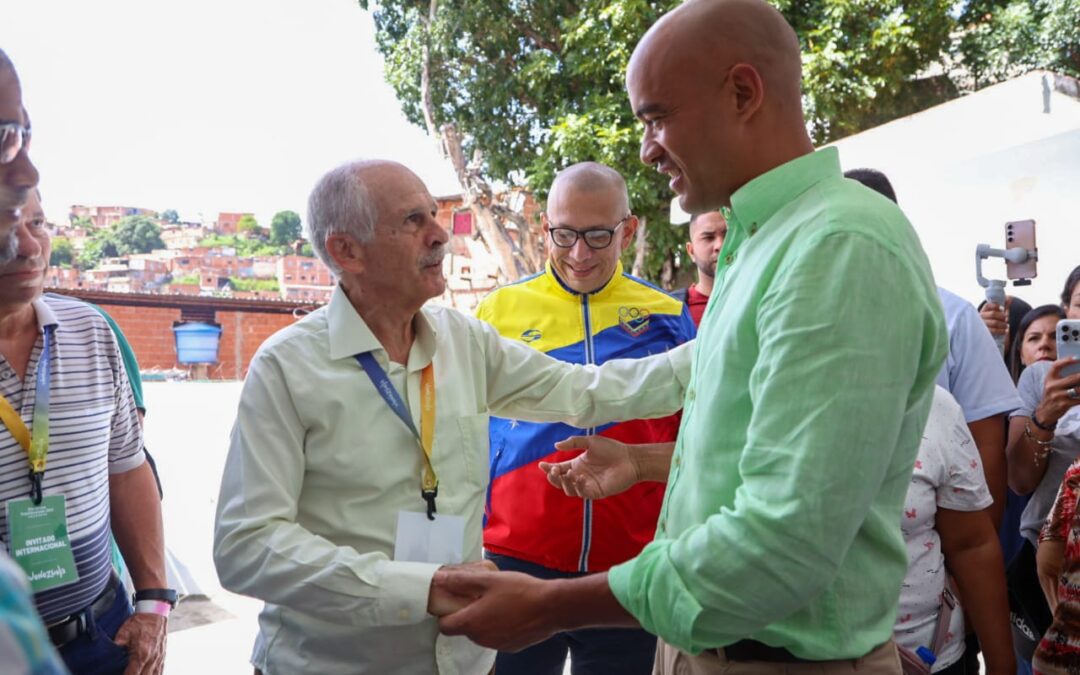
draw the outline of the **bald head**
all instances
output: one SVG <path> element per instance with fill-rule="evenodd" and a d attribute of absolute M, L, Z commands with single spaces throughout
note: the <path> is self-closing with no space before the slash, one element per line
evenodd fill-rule
<path fill-rule="evenodd" d="M 627 87 L 633 112 L 645 124 L 640 159 L 671 177 L 671 189 L 679 195 L 681 207 L 688 212 L 702 212 L 729 205 L 731 194 L 751 179 L 813 150 L 803 119 L 801 96 L 801 56 L 797 37 L 782 15 L 764 0 L 690 0 L 661 18 L 638 43 L 627 70 Z"/>
<path fill-rule="evenodd" d="M 630 212 L 628 191 L 624 178 L 615 170 L 605 165 L 595 162 L 582 162 L 570 166 L 558 173 L 550 188 L 548 199 L 548 205 L 560 201 L 569 190 L 582 193 L 609 193 L 617 204 L 617 210 L 624 214 Z"/>
<path fill-rule="evenodd" d="M 763 0 L 690 0 L 660 19 L 645 35 L 631 56 L 630 71 L 647 63 L 650 68 L 664 72 L 666 76 L 691 79 L 698 87 L 718 86 L 727 68 L 737 63 L 749 64 L 758 72 L 767 91 L 767 104 L 798 111 L 801 116 L 801 54 L 797 36 L 780 12 Z"/>

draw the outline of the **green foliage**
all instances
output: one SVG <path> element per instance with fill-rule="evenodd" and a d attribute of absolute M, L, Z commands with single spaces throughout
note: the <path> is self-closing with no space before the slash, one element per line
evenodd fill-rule
<path fill-rule="evenodd" d="M 989 85 L 1037 68 L 1044 68 L 1080 77 L 1080 4 L 1075 0 L 971 0 L 966 4 L 958 19 L 964 34 L 956 46 L 955 54 L 970 73 L 973 88 Z"/>
<path fill-rule="evenodd" d="M 172 284 L 183 285 L 201 285 L 201 277 L 197 274 L 189 274 L 178 277 L 174 277 L 171 281 Z"/>
<path fill-rule="evenodd" d="M 638 161 L 639 130 L 626 100 L 622 76 L 631 52 L 641 35 L 663 12 L 679 4 L 678 0 L 587 0 L 581 3 L 563 0 L 523 3 L 488 0 L 440 4 L 434 21 L 425 29 L 429 2 L 403 1 L 373 3 L 379 48 L 386 60 L 386 75 L 401 100 L 406 116 L 416 124 L 424 124 L 419 90 L 423 45 L 428 45 L 432 64 L 432 97 L 436 127 L 453 121 L 463 133 L 466 157 L 482 151 L 484 176 L 504 184 L 528 186 L 542 201 L 556 172 L 573 163 L 593 159 L 613 166 L 625 175 L 635 212 L 646 220 L 650 246 L 645 275 L 655 279 L 685 232 L 667 224 L 669 194 L 664 177 Z"/>
<path fill-rule="evenodd" d="M 288 247 L 277 246 L 258 238 L 235 235 L 225 235 L 215 234 L 201 240 L 198 246 L 209 248 L 232 248 L 236 250 L 236 255 L 242 257 L 287 255 Z"/>
<path fill-rule="evenodd" d="M 108 235 L 108 231 L 101 231 L 96 233 L 88 239 L 82 251 L 76 259 L 76 265 L 79 269 L 86 270 L 95 268 L 102 259 L 108 257 L 115 257 L 119 255 L 115 241 Z"/>
<path fill-rule="evenodd" d="M 270 243 L 282 246 L 287 246 L 301 238 L 302 229 L 300 216 L 296 212 L 289 210 L 277 212 L 273 217 L 270 229 Z"/>
<path fill-rule="evenodd" d="M 250 214 L 244 214 L 237 222 L 237 233 L 241 234 L 260 235 L 262 230 L 254 216 Z"/>
<path fill-rule="evenodd" d="M 56 267 L 61 266 L 71 266 L 74 262 L 75 254 L 73 246 L 69 239 L 62 237 L 54 237 L 51 242 L 50 266 Z"/>
<path fill-rule="evenodd" d="M 179 217 L 177 211 L 173 209 L 167 209 L 160 214 L 160 218 L 167 223 L 171 224 L 175 224 L 179 222 Z"/>
<path fill-rule="evenodd" d="M 111 237 L 115 244 L 119 255 L 126 255 L 134 253 L 148 253 L 152 250 L 166 248 L 161 238 L 161 228 L 154 219 L 147 216 L 136 215 L 122 218 L 103 236 Z"/>
<path fill-rule="evenodd" d="M 316 257 L 314 250 L 310 243 L 304 242 L 298 254 L 305 257 Z"/>
<path fill-rule="evenodd" d="M 81 228 L 85 230 L 90 230 L 94 227 L 91 219 L 86 216 L 75 217 L 74 214 L 69 214 L 69 219 L 72 226 L 73 227 Z"/>
<path fill-rule="evenodd" d="M 280 290 L 277 279 L 248 279 L 232 277 L 228 281 L 235 291 L 267 291 L 276 292 Z"/>
<path fill-rule="evenodd" d="M 855 0 L 844 2 L 833 0 L 773 0 L 775 4 L 790 22 L 799 37 L 803 53 L 803 86 L 807 120 L 814 142 L 822 144 L 934 105 L 956 94 L 948 81 L 916 77 L 939 60 L 949 45 L 949 36 L 954 24 L 949 13 L 954 3 L 949 0 Z"/>
<path fill-rule="evenodd" d="M 465 157 L 479 157 L 482 174 L 490 181 L 529 187 L 542 201 L 555 173 L 571 163 L 591 159 L 611 165 L 626 176 L 635 212 L 646 219 L 649 247 L 644 274 L 655 281 L 685 239 L 685 230 L 668 226 L 669 192 L 664 177 L 637 160 L 640 131 L 625 100 L 624 73 L 630 53 L 647 28 L 680 0 L 535 0 L 528 2 L 497 0 L 441 1 L 429 21 L 430 0 L 357 0 L 362 8 L 372 7 L 379 49 L 385 58 L 386 78 L 395 90 L 408 120 L 425 126 L 421 81 L 425 50 L 430 61 L 430 94 L 435 128 L 453 123 L 463 136 Z M 980 85 L 1040 66 L 1080 74 L 1080 3 L 1075 0 L 971 0 L 958 4 L 951 0 L 771 0 L 793 25 L 803 49 L 805 104 L 809 129 L 816 144 L 828 142 L 943 102 L 968 86 L 965 64 Z M 964 32 L 954 45 L 957 27 Z"/>

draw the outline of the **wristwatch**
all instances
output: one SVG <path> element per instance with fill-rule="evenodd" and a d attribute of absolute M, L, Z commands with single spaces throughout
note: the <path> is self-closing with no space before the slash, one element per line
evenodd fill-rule
<path fill-rule="evenodd" d="M 165 602 L 174 608 L 178 599 L 178 595 L 176 589 L 166 588 L 151 588 L 138 590 L 134 593 L 133 600 L 136 602 L 144 600 L 153 600 Z"/>

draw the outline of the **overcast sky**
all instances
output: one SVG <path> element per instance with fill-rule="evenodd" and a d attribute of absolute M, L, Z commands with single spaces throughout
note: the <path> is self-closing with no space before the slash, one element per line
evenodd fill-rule
<path fill-rule="evenodd" d="M 18 67 L 34 131 L 32 157 L 39 168 L 46 211 L 52 220 L 65 221 L 70 204 L 138 206 L 157 210 L 178 209 L 182 218 L 212 220 L 218 211 L 253 211 L 264 226 L 276 211 L 289 208 L 305 216 L 307 194 L 320 174 L 342 161 L 359 156 L 397 159 L 413 168 L 437 195 L 459 191 L 452 171 L 422 130 L 406 122 L 392 91 L 383 79 L 381 58 L 375 50 L 372 18 L 353 0 L 186 0 L 178 3 L 153 0 L 24 0 L 4 3 L 0 43 Z"/>

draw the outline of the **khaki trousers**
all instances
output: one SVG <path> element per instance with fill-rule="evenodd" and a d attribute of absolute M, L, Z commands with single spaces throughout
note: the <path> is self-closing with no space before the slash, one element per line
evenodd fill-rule
<path fill-rule="evenodd" d="M 890 675 L 902 675 L 901 665 L 895 645 L 891 640 L 861 658 L 808 663 L 780 663 L 756 661 L 731 662 L 725 657 L 722 649 L 709 650 L 695 657 L 685 653 L 659 639 L 657 649 L 653 675 L 829 675 L 845 673 L 860 673 Z"/>

